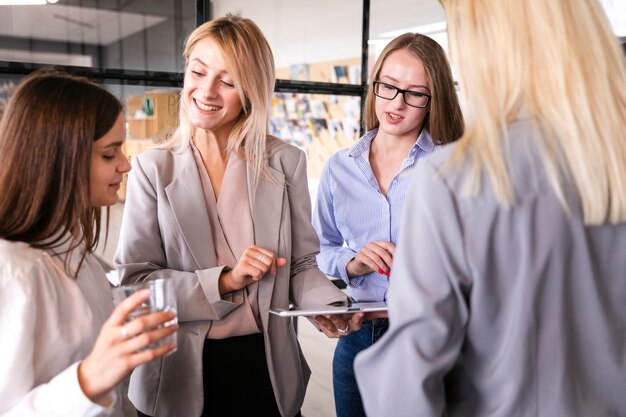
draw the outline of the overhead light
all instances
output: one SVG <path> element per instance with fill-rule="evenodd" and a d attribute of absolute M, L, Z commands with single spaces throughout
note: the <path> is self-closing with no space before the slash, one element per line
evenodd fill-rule
<path fill-rule="evenodd" d="M 0 0 L 0 6 L 4 5 L 5 6 L 10 6 L 31 5 L 38 5 L 53 4 L 58 2 L 58 0 Z"/>

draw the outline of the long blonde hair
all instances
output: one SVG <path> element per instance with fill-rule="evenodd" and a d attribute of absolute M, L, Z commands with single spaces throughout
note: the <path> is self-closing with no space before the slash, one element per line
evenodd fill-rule
<path fill-rule="evenodd" d="M 467 100 L 466 112 L 468 119 L 465 132 L 451 160 L 455 164 L 469 159 L 471 171 L 466 184 L 471 195 L 479 192 L 481 172 L 486 172 L 499 202 L 506 205 L 514 203 L 515 197 L 503 150 L 502 137 L 511 121 L 527 116 L 540 134 L 534 135 L 543 154 L 542 162 L 551 185 L 564 207 L 569 212 L 558 158 L 562 155 L 567 174 L 578 193 L 584 221 L 588 224 L 617 223 L 626 221 L 626 63 L 603 10 L 595 0 L 442 0 L 447 16 L 452 59 L 456 62 L 461 86 Z"/>
<path fill-rule="evenodd" d="M 444 51 L 436 41 L 424 35 L 416 33 L 406 33 L 395 38 L 383 49 L 372 70 L 372 80 L 377 80 L 387 58 L 394 52 L 400 50 L 406 50 L 422 62 L 429 82 L 432 97 L 429 112 L 423 127 L 429 132 L 435 144 L 444 144 L 453 142 L 460 138 L 463 132 L 463 119 L 452 77 L 451 70 Z M 376 98 L 373 92 L 373 82 L 368 86 L 364 111 L 364 122 L 366 130 L 370 130 L 381 125 L 375 113 L 375 104 Z"/>
<path fill-rule="evenodd" d="M 269 131 L 269 120 L 275 80 L 275 69 L 273 55 L 269 44 L 258 26 L 249 19 L 229 14 L 223 17 L 205 23 L 194 30 L 187 39 L 184 51 L 186 70 L 192 50 L 198 42 L 208 38 L 214 41 L 221 50 L 227 71 L 232 78 L 236 89 L 243 104 L 243 110 L 229 136 L 227 146 L 229 152 L 242 150 L 253 171 L 255 184 L 260 177 L 275 180 L 269 172 L 267 160 L 267 139 Z M 180 100 L 179 127 L 164 147 L 178 147 L 182 150 L 189 146 L 189 141 L 196 131 L 188 118 L 184 100 Z"/>

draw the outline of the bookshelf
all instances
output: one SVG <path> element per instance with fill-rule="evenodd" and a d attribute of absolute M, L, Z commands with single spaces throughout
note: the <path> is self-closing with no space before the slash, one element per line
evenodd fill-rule
<path fill-rule="evenodd" d="M 157 143 L 167 140 L 178 126 L 179 93 L 168 91 L 149 91 L 142 95 L 131 96 L 126 100 L 127 124 L 127 139 L 124 144 L 124 152 L 129 161 L 134 157 Z M 125 201 L 127 180 L 125 175 L 118 194 L 121 201 Z"/>
<path fill-rule="evenodd" d="M 158 143 L 167 139 L 176 128 L 178 124 L 178 119 L 179 97 L 178 93 L 155 91 L 150 91 L 142 95 L 132 96 L 127 99 L 127 118 L 129 139 L 151 139 Z"/>
<path fill-rule="evenodd" d="M 304 150 L 307 156 L 308 177 L 314 179 L 319 179 L 325 161 L 335 152 L 352 146 L 359 139 L 361 102 L 361 97 L 332 95 L 288 93 L 275 93 L 272 105 L 272 116 L 270 122 L 270 130 L 272 134 Z M 284 68 L 277 69 L 277 78 L 324 82 L 360 84 L 360 60 L 355 58 L 346 60 L 309 64 L 299 64 Z"/>

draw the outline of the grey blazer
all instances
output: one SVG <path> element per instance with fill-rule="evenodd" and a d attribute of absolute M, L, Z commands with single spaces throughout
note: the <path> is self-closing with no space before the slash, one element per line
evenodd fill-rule
<path fill-rule="evenodd" d="M 119 243 L 115 261 L 124 284 L 159 278 L 174 280 L 176 286 L 179 324 L 177 352 L 136 369 L 131 376 L 129 398 L 140 411 L 151 416 L 200 416 L 204 402 L 203 394 L 202 355 L 204 342 L 212 321 L 226 317 L 238 305 L 221 299 L 218 289 L 218 279 L 224 267 L 217 265 L 213 250 L 204 250 L 212 245 L 212 234 L 197 167 L 190 148 L 180 153 L 167 149 L 154 149 L 144 152 L 133 160 Z M 311 210 L 306 175 L 306 160 L 303 151 L 271 137 L 268 141 L 270 170 L 286 184 L 278 185 L 260 179 L 256 194 L 249 192 L 256 244 L 269 249 L 291 261 L 287 266 L 278 269 L 275 279 L 267 274 L 260 282 L 258 296 L 269 371 L 278 406 L 283 416 L 292 416 L 301 408 L 310 372 L 299 346 L 292 321 L 269 314 L 270 307 L 287 307 L 291 301 L 298 305 L 330 303 L 347 299 L 317 268 L 315 257 L 319 250 L 319 240 L 310 222 Z M 251 191 L 251 174 L 248 169 L 248 186 Z"/>
<path fill-rule="evenodd" d="M 573 213 L 567 216 L 545 177 L 530 122 L 520 121 L 511 126 L 502 147 L 510 151 L 507 167 L 513 174 L 517 201 L 508 208 L 496 202 L 489 180 L 484 178 L 480 195 L 470 198 L 462 194 L 462 180 L 470 168 L 466 166 L 437 176 L 455 144 L 419 161 L 404 210 L 402 230 L 392 268 L 388 296 L 390 328 L 380 341 L 357 356 L 355 363 L 357 379 L 368 416 L 452 416 L 457 417 L 626 416 L 626 224 L 586 227 L 581 220 L 576 195 L 567 184 L 564 191 Z"/>

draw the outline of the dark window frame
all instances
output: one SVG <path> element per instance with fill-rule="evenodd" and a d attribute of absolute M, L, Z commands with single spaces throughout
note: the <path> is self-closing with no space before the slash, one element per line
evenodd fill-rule
<path fill-rule="evenodd" d="M 155 87 L 171 87 L 182 88 L 183 73 L 142 70 L 130 70 L 93 67 L 66 66 L 37 64 L 0 60 L 0 74 L 25 75 L 42 68 L 53 68 L 80 76 L 84 76 L 98 82 L 106 84 Z M 362 98 L 362 110 L 367 86 L 367 73 L 368 53 L 370 0 L 363 0 L 361 60 L 361 85 L 277 79 L 274 92 L 279 93 L 294 93 L 357 96 Z M 196 0 L 196 25 L 198 26 L 212 18 L 211 0 Z M 363 132 L 363 111 L 361 111 L 360 117 L 361 135 Z"/>

